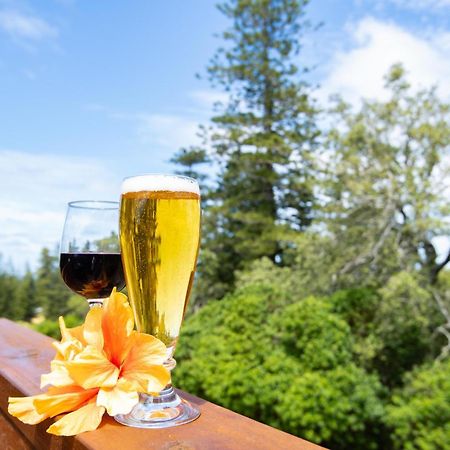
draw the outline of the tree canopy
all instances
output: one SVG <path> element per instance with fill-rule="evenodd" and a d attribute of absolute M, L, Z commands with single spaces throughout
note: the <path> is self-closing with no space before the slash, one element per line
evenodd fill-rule
<path fill-rule="evenodd" d="M 309 89 L 294 61 L 298 56 L 300 48 L 299 39 L 307 25 L 303 18 L 306 2 L 295 0 L 266 0 L 260 1 L 234 0 L 221 3 L 218 8 L 231 21 L 231 27 L 222 34 L 225 45 L 218 49 L 207 68 L 207 74 L 212 86 L 218 87 L 229 94 L 229 102 L 217 105 L 210 130 L 203 128 L 206 148 L 183 149 L 172 159 L 184 167 L 183 174 L 202 176 L 200 172 L 195 170 L 195 165 L 215 161 L 220 168 L 218 176 L 206 193 L 203 241 L 208 253 L 200 256 L 199 272 L 201 276 L 202 289 L 197 290 L 196 301 L 199 305 L 206 301 L 205 295 L 223 296 L 234 284 L 235 272 L 254 260 L 265 256 L 280 264 L 283 260 L 282 235 L 286 226 L 302 230 L 311 223 L 313 200 L 312 175 L 314 140 L 317 133 L 314 118 L 316 112 L 309 96 Z"/>

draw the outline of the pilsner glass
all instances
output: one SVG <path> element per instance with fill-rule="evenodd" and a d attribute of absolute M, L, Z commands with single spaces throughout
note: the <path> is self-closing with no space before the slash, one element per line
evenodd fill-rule
<path fill-rule="evenodd" d="M 193 179 L 181 176 L 152 174 L 128 178 L 123 181 L 120 211 L 120 239 L 122 259 L 128 292 L 138 331 L 150 334 L 161 340 L 167 347 L 167 359 L 164 365 L 171 371 L 175 366 L 173 355 L 193 282 L 200 238 L 200 197 L 198 183 Z M 199 411 L 175 393 L 172 385 L 168 385 L 157 397 L 141 394 L 139 403 L 129 414 L 116 416 L 116 420 L 126 425 L 147 428 L 161 428 L 174 426 L 189 422 L 198 417 Z"/>

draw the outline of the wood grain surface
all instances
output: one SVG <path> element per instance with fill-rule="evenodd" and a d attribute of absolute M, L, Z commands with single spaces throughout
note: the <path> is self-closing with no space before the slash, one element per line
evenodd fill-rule
<path fill-rule="evenodd" d="M 40 374 L 49 372 L 49 364 L 55 353 L 49 338 L 5 319 L 0 319 L 0 449 L 11 449 L 74 450 L 127 450 L 140 449 L 183 450 L 203 449 L 208 450 L 249 449 L 273 450 L 282 449 L 305 450 L 318 450 L 324 448 L 265 425 L 186 393 L 179 391 L 180 395 L 197 405 L 201 412 L 200 418 L 189 424 L 163 430 L 148 430 L 125 427 L 105 415 L 105 419 L 97 430 L 69 438 L 50 435 L 44 432 L 52 422 L 51 418 L 35 426 L 26 425 L 7 414 L 7 396 L 34 395 L 40 393 L 39 384 Z"/>

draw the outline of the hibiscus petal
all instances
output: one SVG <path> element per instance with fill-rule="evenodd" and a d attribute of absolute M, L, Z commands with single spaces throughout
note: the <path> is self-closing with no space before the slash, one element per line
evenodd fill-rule
<path fill-rule="evenodd" d="M 66 366 L 70 376 L 76 383 L 86 389 L 97 387 L 113 387 L 117 382 L 119 375 L 119 369 L 106 358 L 103 352 L 100 351 L 95 347 L 89 345 L 71 361 L 66 362 Z"/>
<path fill-rule="evenodd" d="M 124 378 L 129 381 L 135 383 L 139 392 L 151 394 L 157 394 L 169 384 L 171 380 L 170 373 L 164 366 L 147 366 L 141 370 L 135 370 L 132 372 L 128 372 Z"/>
<path fill-rule="evenodd" d="M 33 403 L 36 409 L 39 414 L 46 414 L 51 417 L 65 412 L 72 411 L 96 395 L 98 391 L 97 389 L 93 389 L 85 390 L 77 386 L 71 386 L 64 388 L 53 388 L 46 394 L 37 397 Z"/>
<path fill-rule="evenodd" d="M 92 402 L 65 416 L 50 426 L 47 430 L 47 432 L 55 435 L 72 436 L 83 432 L 95 430 L 100 424 L 106 408 L 99 406 Z"/>
<path fill-rule="evenodd" d="M 58 320 L 61 334 L 62 340 L 70 340 L 71 338 L 71 336 L 65 324 L 64 317 L 60 315 Z"/>
<path fill-rule="evenodd" d="M 103 314 L 102 325 L 104 340 L 105 338 L 104 350 L 107 355 L 109 360 L 114 364 L 120 367 L 127 354 L 130 347 L 130 343 L 129 338 L 132 332 L 134 326 L 133 313 L 125 295 L 117 292 L 114 288 L 109 298 L 104 301 L 103 306 Z"/>
<path fill-rule="evenodd" d="M 151 335 L 143 333 L 133 332 L 130 351 L 123 365 L 130 367 L 135 363 L 139 362 L 140 365 L 145 360 L 146 363 L 150 365 L 161 365 L 167 360 L 167 348 L 163 342 Z"/>
<path fill-rule="evenodd" d="M 36 409 L 34 402 L 37 398 L 46 394 L 35 395 L 37 396 L 23 397 L 8 397 L 8 411 L 12 416 L 16 417 L 24 423 L 33 425 L 39 423 L 49 417 L 49 415 L 45 413 L 43 414 L 39 414 Z"/>
<path fill-rule="evenodd" d="M 74 358 L 77 354 L 81 352 L 83 348 L 82 344 L 78 341 L 74 339 L 69 340 L 58 342 L 52 342 L 52 346 L 57 350 L 55 357 L 55 359 L 62 360 L 70 360 Z"/>
<path fill-rule="evenodd" d="M 80 326 L 69 328 L 67 330 L 71 337 L 71 339 L 75 339 L 79 341 L 81 344 L 85 346 L 87 344 L 85 340 L 84 339 L 84 325 L 80 325 Z"/>
<path fill-rule="evenodd" d="M 41 375 L 41 390 L 45 385 L 62 386 L 74 385 L 74 380 L 70 376 L 64 361 L 58 360 L 56 359 L 51 362 L 51 373 Z"/>
<path fill-rule="evenodd" d="M 132 346 L 122 367 L 121 376 L 138 384 L 141 392 L 160 392 L 170 381 L 170 373 L 166 368 L 162 366 L 167 357 L 167 351 L 166 347 L 161 341 L 150 335 L 142 333 L 134 333 Z"/>
<path fill-rule="evenodd" d="M 98 307 L 93 307 L 88 313 L 85 320 L 83 332 L 83 336 L 87 344 L 95 347 L 100 350 L 103 350 L 104 340 L 102 330 L 102 308 Z"/>
<path fill-rule="evenodd" d="M 97 405 L 105 407 L 109 416 L 114 416 L 118 414 L 128 414 L 139 401 L 139 395 L 136 391 L 134 384 L 122 378 L 121 378 L 115 387 L 110 389 L 106 388 L 100 389 L 97 396 Z"/>

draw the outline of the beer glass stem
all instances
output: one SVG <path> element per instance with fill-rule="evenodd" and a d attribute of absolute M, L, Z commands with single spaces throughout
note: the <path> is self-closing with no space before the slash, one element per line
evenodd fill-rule
<path fill-rule="evenodd" d="M 170 382 L 158 395 L 139 394 L 140 401 L 132 410 L 129 414 L 121 414 L 115 416 L 115 420 L 122 424 L 130 426 L 145 428 L 163 428 L 185 424 L 194 420 L 201 414 L 196 406 L 179 396 Z M 176 366 L 175 358 L 169 357 L 163 365 L 170 371 Z"/>

